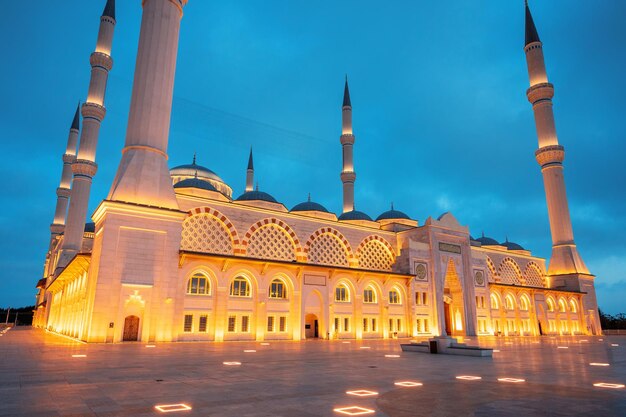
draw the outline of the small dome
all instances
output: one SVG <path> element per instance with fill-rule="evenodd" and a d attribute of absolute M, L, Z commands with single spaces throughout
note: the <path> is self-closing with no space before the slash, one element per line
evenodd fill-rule
<path fill-rule="evenodd" d="M 194 158 L 194 162 L 190 164 L 181 165 L 170 169 L 170 176 L 186 176 L 193 177 L 197 175 L 198 178 L 205 179 L 211 179 L 218 182 L 225 183 L 216 173 L 209 169 L 200 165 L 196 164 Z"/>
<path fill-rule="evenodd" d="M 217 192 L 218 190 L 211 184 L 207 181 L 202 180 L 198 178 L 189 178 L 180 181 L 173 185 L 175 189 L 180 188 L 194 188 Z"/>
<path fill-rule="evenodd" d="M 246 192 L 237 198 L 236 201 L 264 201 L 274 203 L 278 203 L 275 198 L 273 198 L 270 194 L 256 190 Z"/>
<path fill-rule="evenodd" d="M 480 238 L 476 239 L 476 241 L 480 242 L 482 246 L 499 245 L 500 245 L 496 240 L 488 237 L 485 237 L 484 235 Z"/>
<path fill-rule="evenodd" d="M 522 246 L 513 242 L 509 242 L 508 240 L 500 244 L 503 246 L 507 248 L 509 250 L 525 250 Z"/>
<path fill-rule="evenodd" d="M 373 221 L 370 216 L 362 212 L 355 210 L 351 210 L 353 211 L 346 212 L 340 215 L 338 219 L 339 220 L 360 220 Z"/>
<path fill-rule="evenodd" d="M 311 200 L 298 204 L 291 209 L 291 212 L 308 211 L 317 211 L 321 212 L 328 213 L 328 211 L 325 207 L 320 204 L 313 202 Z"/>
<path fill-rule="evenodd" d="M 379 217 L 375 220 L 378 221 L 382 220 L 399 219 L 403 219 L 410 220 L 409 216 L 402 212 L 394 209 L 393 210 L 393 206 L 392 209 L 385 212 L 378 216 Z"/>

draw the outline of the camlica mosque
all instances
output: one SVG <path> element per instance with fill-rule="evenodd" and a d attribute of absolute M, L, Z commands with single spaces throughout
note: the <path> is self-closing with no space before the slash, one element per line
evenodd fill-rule
<path fill-rule="evenodd" d="M 143 0 L 143 11 L 127 133 L 117 173 L 109 193 L 86 222 L 92 180 L 97 171 L 96 154 L 99 130 L 106 113 L 104 101 L 108 75 L 113 65 L 111 50 L 116 21 L 114 0 L 108 0 L 102 14 L 95 52 L 90 55 L 91 75 L 87 99 L 77 111 L 69 133 L 43 277 L 39 281 L 34 325 L 87 342 L 120 342 L 346 339 L 410 337 L 512 335 L 520 336 L 600 334 L 600 327 L 594 280 L 577 250 L 572 229 L 563 174 L 564 147 L 558 143 L 552 108 L 553 86 L 548 80 L 541 41 L 526 4 L 525 47 L 530 86 L 526 93 L 534 113 L 539 146 L 535 153 L 544 181 L 553 248 L 549 263 L 512 241 L 499 242 L 483 235 L 477 238 L 450 213 L 426 219 L 422 225 L 394 207 L 374 218 L 354 208 L 355 167 L 351 101 L 347 81 L 343 95 L 341 131 L 343 210 L 338 216 L 310 199 L 288 209 L 269 193 L 255 189 L 252 152 L 248 162 L 245 192 L 236 192 L 214 172 L 195 161 L 169 169 L 167 152 L 180 23 L 188 0 Z"/>

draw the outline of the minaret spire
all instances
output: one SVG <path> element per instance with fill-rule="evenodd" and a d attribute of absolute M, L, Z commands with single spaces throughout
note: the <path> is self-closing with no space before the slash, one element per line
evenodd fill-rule
<path fill-rule="evenodd" d="M 249 159 L 248 162 L 246 180 L 246 185 L 245 192 L 253 191 L 254 178 L 254 174 L 253 157 L 252 146 L 250 149 Z"/>
<path fill-rule="evenodd" d="M 354 184 L 356 177 L 354 170 L 353 157 L 353 147 L 355 140 L 352 128 L 352 109 L 347 76 L 346 74 L 342 110 L 342 134 L 340 138 L 340 142 L 342 146 L 343 164 L 342 171 L 340 177 L 343 184 L 343 213 L 349 212 L 354 210 Z"/>
<path fill-rule="evenodd" d="M 565 150 L 559 143 L 555 126 L 552 99 L 554 95 L 554 86 L 549 82 L 545 66 L 543 50 L 527 1 L 525 11 L 526 15 L 525 29 L 526 39 L 525 51 L 530 83 L 530 87 L 527 91 L 527 97 L 533 108 L 539 147 L 535 154 L 537 160 L 540 165 L 544 183 L 552 241 L 552 252 L 547 273 L 551 287 L 557 287 L 587 293 L 583 298 L 584 309 L 590 321 L 590 329 L 600 329 L 593 278 L 578 252 L 575 242 L 568 204 L 563 169 Z"/>
<path fill-rule="evenodd" d="M 81 250 L 92 180 L 97 170 L 96 159 L 96 151 L 100 127 L 106 112 L 104 101 L 109 71 L 113 68 L 113 61 L 110 55 L 114 31 L 116 23 L 114 16 L 114 0 L 108 0 L 103 14 L 100 19 L 100 26 L 95 51 L 90 55 L 91 73 L 91 78 L 86 102 L 82 105 L 83 126 L 75 161 L 72 165 L 73 178 L 71 196 L 63 245 L 63 263 L 69 260 L 75 253 Z"/>

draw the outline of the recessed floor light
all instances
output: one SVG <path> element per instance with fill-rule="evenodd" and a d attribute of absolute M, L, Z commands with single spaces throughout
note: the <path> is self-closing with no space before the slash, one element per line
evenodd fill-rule
<path fill-rule="evenodd" d="M 423 384 L 419 382 L 409 381 L 398 381 L 400 382 L 395 382 L 394 385 L 404 387 L 412 387 L 423 386 Z"/>
<path fill-rule="evenodd" d="M 192 409 L 193 408 L 189 406 L 181 403 L 181 404 L 158 405 L 155 406 L 155 409 L 161 412 L 166 413 L 172 412 L 187 411 Z"/>
<path fill-rule="evenodd" d="M 594 383 L 593 386 L 598 387 L 606 388 L 619 389 L 623 388 L 626 386 L 624 384 L 606 383 Z"/>
<path fill-rule="evenodd" d="M 154 348 L 157 346 L 155 345 L 147 345 L 144 347 L 149 348 Z"/>
<path fill-rule="evenodd" d="M 256 353 L 256 350 L 250 349 L 246 350 L 242 351 L 245 353 Z"/>
<path fill-rule="evenodd" d="M 82 354 L 75 354 L 71 356 L 74 358 L 84 358 L 88 355 Z"/>
<path fill-rule="evenodd" d="M 568 349 L 568 347 L 566 346 L 558 346 L 557 349 Z"/>
<path fill-rule="evenodd" d="M 506 342 L 503 344 L 507 345 L 511 345 L 514 343 L 512 342 Z"/>
<path fill-rule="evenodd" d="M 270 344 L 271 343 L 263 342 L 265 343 L 260 343 L 260 345 L 265 346 L 269 346 Z"/>
<path fill-rule="evenodd" d="M 370 347 L 368 346 L 362 346 L 358 348 L 362 349 L 370 349 Z"/>
<path fill-rule="evenodd" d="M 374 414 L 375 410 L 357 406 L 349 406 L 351 407 L 335 408 L 334 407 L 334 412 L 351 416 L 357 416 L 361 415 Z"/>
<path fill-rule="evenodd" d="M 536 344 L 540 344 L 540 342 L 538 341 L 534 341 L 530 343 Z"/>
<path fill-rule="evenodd" d="M 400 356 L 401 355 L 393 354 L 386 354 L 385 357 L 390 358 L 399 358 Z"/>
<path fill-rule="evenodd" d="M 588 340 L 584 339 L 579 341 L 581 343 L 588 342 Z"/>
<path fill-rule="evenodd" d="M 618 344 L 611 344 L 612 347 L 617 347 L 620 345 Z"/>
<path fill-rule="evenodd" d="M 378 395 L 378 392 L 366 390 L 352 390 L 350 391 L 346 391 L 346 394 L 351 395 L 362 397 L 374 396 Z"/>
<path fill-rule="evenodd" d="M 501 351 L 497 349 L 493 349 L 492 352 L 494 353 L 498 353 Z"/>
<path fill-rule="evenodd" d="M 480 380 L 483 378 L 479 376 L 475 376 L 463 375 L 461 376 L 457 376 L 456 379 L 473 381 L 474 380 Z"/>
<path fill-rule="evenodd" d="M 352 342 L 346 341 L 341 342 L 344 344 L 349 344 Z"/>
<path fill-rule="evenodd" d="M 602 367 L 610 366 L 610 364 L 608 363 L 601 363 L 591 362 L 593 363 L 589 363 L 589 365 L 594 366 L 604 366 Z"/>
<path fill-rule="evenodd" d="M 598 339 L 599 341 L 603 341 L 603 339 Z"/>
<path fill-rule="evenodd" d="M 229 366 L 237 366 L 241 365 L 241 362 L 231 361 L 227 361 L 229 362 L 223 362 L 224 365 Z"/>
<path fill-rule="evenodd" d="M 525 382 L 525 380 L 524 379 L 512 378 L 498 378 L 498 381 L 502 382 L 519 383 Z"/>

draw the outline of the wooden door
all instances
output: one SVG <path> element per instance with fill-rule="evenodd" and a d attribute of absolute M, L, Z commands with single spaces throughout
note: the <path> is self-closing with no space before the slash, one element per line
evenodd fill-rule
<path fill-rule="evenodd" d="M 135 316 L 129 316 L 125 318 L 123 338 L 123 341 L 138 341 L 139 321 L 139 317 Z"/>

